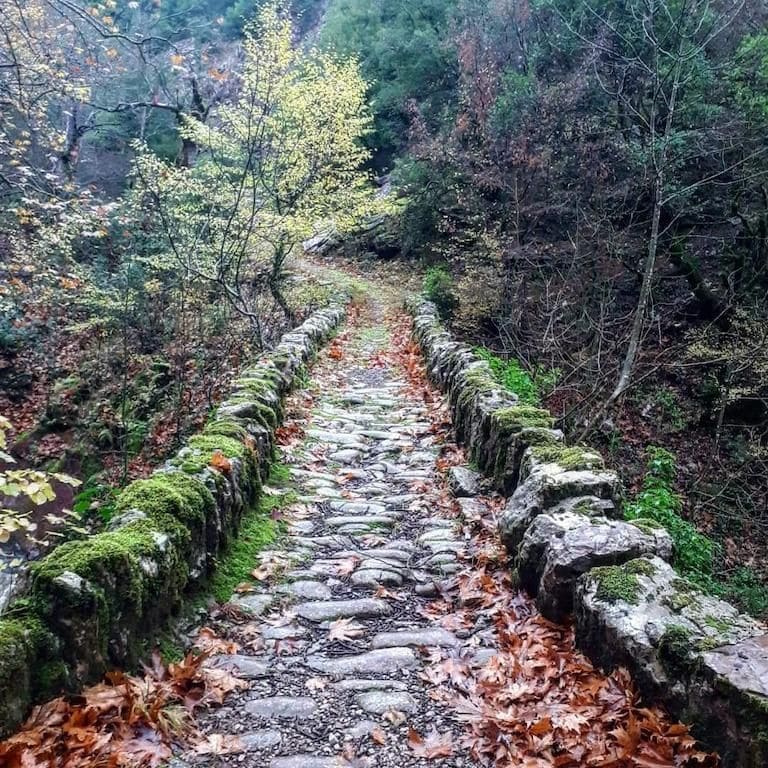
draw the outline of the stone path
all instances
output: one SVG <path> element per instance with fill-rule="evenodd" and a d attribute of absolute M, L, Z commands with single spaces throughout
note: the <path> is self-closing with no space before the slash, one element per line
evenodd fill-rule
<path fill-rule="evenodd" d="M 282 511 L 287 531 L 272 551 L 262 551 L 254 565 L 256 582 L 203 619 L 218 638 L 218 654 L 205 662 L 239 678 L 239 688 L 221 707 L 203 711 L 197 723 L 206 741 L 174 760 L 170 767 L 239 765 L 260 768 L 467 768 L 480 765 L 575 768 L 582 765 L 612 765 L 623 768 L 717 765 L 716 758 L 697 751 L 685 727 L 670 722 L 659 708 L 641 708 L 626 670 L 602 674 L 575 648 L 573 628 L 549 623 L 514 585 L 497 529 L 504 500 L 494 494 L 484 495 L 481 478 L 464 465 L 464 455 L 452 441 L 446 405 L 424 380 L 423 363 L 414 346 L 403 345 L 411 322 L 373 301 L 320 356 L 307 387 L 289 398 L 286 422 L 278 433 L 292 499 Z"/>
<path fill-rule="evenodd" d="M 442 581 L 459 570 L 463 546 L 453 522 L 440 514 L 438 485 L 445 482 L 435 464 L 442 451 L 425 404 L 408 384 L 405 371 L 384 363 L 381 356 L 389 344 L 385 327 L 374 324 L 358 324 L 345 344 L 325 354 L 312 373 L 314 398 L 309 409 L 300 408 L 307 392 L 293 395 L 296 423 L 307 429 L 303 441 L 283 451 L 299 496 L 280 552 L 262 553 L 262 561 L 281 571 L 258 592 L 235 596 L 231 602 L 248 613 L 248 620 L 223 627 L 226 633 L 246 646 L 236 655 L 215 657 L 212 662 L 248 680 L 248 689 L 202 717 L 202 728 L 208 735 L 239 735 L 236 753 L 215 756 L 219 763 L 276 768 L 340 768 L 344 766 L 468 766 L 476 763 L 458 752 L 434 761 L 416 756 L 406 745 L 409 727 L 425 735 L 433 729 L 458 744 L 463 730 L 450 713 L 430 698 L 430 686 L 419 674 L 430 647 L 459 651 L 464 643 L 471 643 L 470 653 L 483 660 L 467 630 L 451 633 L 418 613 L 437 592 Z M 185 755 L 182 760 L 198 764 L 215 758 Z"/>

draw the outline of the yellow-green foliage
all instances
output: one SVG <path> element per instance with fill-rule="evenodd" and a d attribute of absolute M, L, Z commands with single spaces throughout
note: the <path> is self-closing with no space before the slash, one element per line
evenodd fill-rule
<path fill-rule="evenodd" d="M 270 3 L 245 30 L 240 90 L 236 99 L 215 109 L 205 123 L 188 116 L 180 129 L 183 137 L 201 150 L 192 168 L 177 167 L 160 159 L 141 143 L 136 144 L 137 201 L 152 200 L 165 228 L 170 252 L 193 277 L 225 285 L 224 293 L 241 311 L 246 300 L 239 282 L 251 267 L 263 269 L 278 280 L 284 260 L 294 244 L 309 236 L 319 221 L 332 220 L 336 231 L 345 232 L 370 214 L 386 210 L 390 203 L 376 196 L 370 175 L 364 167 L 371 154 L 363 142 L 373 123 L 366 101 L 366 86 L 356 60 L 295 44 L 291 22 Z"/>

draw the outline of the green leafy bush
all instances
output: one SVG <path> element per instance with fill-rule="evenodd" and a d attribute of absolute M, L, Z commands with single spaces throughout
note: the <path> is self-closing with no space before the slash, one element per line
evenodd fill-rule
<path fill-rule="evenodd" d="M 534 375 L 525 369 L 516 358 L 502 359 L 484 347 L 478 347 L 474 349 L 475 354 L 489 364 L 492 374 L 498 383 L 511 392 L 517 395 L 522 403 L 532 405 L 540 405 L 542 395 L 552 390 L 556 383 L 560 373 L 558 369 L 548 370 L 540 370 Z"/>
<path fill-rule="evenodd" d="M 672 537 L 675 547 L 675 567 L 685 576 L 705 591 L 735 603 L 741 609 L 755 616 L 762 617 L 768 615 L 768 588 L 750 568 L 742 567 L 729 574 L 718 571 L 717 562 L 722 553 L 720 545 L 697 530 L 694 525 L 681 517 L 682 499 L 673 489 L 677 469 L 675 456 L 664 448 L 651 446 L 647 450 L 648 458 L 647 469 L 642 488 L 637 497 L 625 508 L 625 515 L 628 520 L 651 519 L 663 525 Z"/>
<path fill-rule="evenodd" d="M 686 577 L 703 587 L 711 589 L 717 545 L 713 540 L 700 533 L 694 525 L 681 517 L 682 505 L 681 497 L 672 489 L 676 473 L 676 460 L 673 454 L 661 447 L 651 446 L 647 450 L 648 460 L 647 469 L 642 488 L 633 502 L 627 505 L 625 515 L 628 520 L 652 519 L 664 526 L 672 537 L 675 547 L 675 565 Z"/>
<path fill-rule="evenodd" d="M 458 300 L 455 291 L 455 284 L 452 276 L 446 268 L 441 266 L 435 266 L 427 269 L 423 284 L 423 291 L 427 298 L 434 303 L 443 319 L 450 319 L 453 315 L 458 306 Z"/>

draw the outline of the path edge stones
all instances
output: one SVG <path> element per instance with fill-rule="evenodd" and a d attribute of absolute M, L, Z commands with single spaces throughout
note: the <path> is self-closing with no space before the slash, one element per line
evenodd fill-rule
<path fill-rule="evenodd" d="M 133 664 L 142 644 L 177 610 L 183 595 L 213 571 L 216 557 L 236 533 L 243 513 L 258 503 L 262 483 L 274 459 L 274 431 L 282 423 L 284 398 L 301 379 L 304 370 L 346 317 L 349 294 L 337 292 L 328 307 L 314 312 L 301 325 L 284 334 L 275 349 L 241 371 L 226 399 L 220 404 L 201 432 L 189 438 L 178 452 L 148 478 L 132 482 L 116 496 L 116 514 L 105 531 L 61 546 L 33 565 L 30 592 L 10 606 L 0 621 L 0 738 L 18 728 L 32 704 L 99 679 L 108 668 Z"/>
<path fill-rule="evenodd" d="M 457 440 L 469 449 L 472 460 L 498 490 L 509 497 L 499 522 L 499 533 L 515 568 L 545 617 L 561 622 L 573 611 L 577 645 L 601 668 L 627 667 L 647 701 L 662 703 L 674 716 L 691 724 L 694 735 L 720 753 L 724 768 L 757 768 L 768 764 L 768 637 L 766 627 L 725 602 L 705 594 L 678 575 L 668 563 L 672 553 L 670 537 L 657 525 L 634 524 L 619 519 L 624 488 L 616 474 L 606 468 L 602 457 L 590 448 L 566 446 L 549 411 L 519 403 L 517 396 L 499 387 L 487 362 L 479 358 L 468 345 L 455 341 L 441 323 L 436 305 L 422 297 L 408 297 L 404 307 L 413 319 L 413 337 L 422 350 L 430 380 L 447 395 Z"/>

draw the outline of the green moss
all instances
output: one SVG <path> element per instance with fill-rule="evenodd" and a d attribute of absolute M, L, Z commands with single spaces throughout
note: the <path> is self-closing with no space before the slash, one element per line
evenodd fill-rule
<path fill-rule="evenodd" d="M 639 601 L 640 585 L 637 576 L 642 575 L 649 576 L 656 572 L 653 564 L 646 560 L 637 559 L 620 566 L 606 566 L 595 568 L 590 571 L 590 579 L 597 585 L 596 598 L 601 601 L 611 603 L 621 601 L 636 605 Z"/>
<path fill-rule="evenodd" d="M 692 582 L 687 579 L 678 577 L 672 580 L 671 585 L 678 593 L 687 593 L 691 594 L 696 593 L 700 593 L 701 590 Z"/>
<path fill-rule="evenodd" d="M 214 508 L 214 501 L 210 492 L 202 482 L 182 472 L 157 473 L 149 478 L 135 481 L 128 486 L 119 494 L 115 503 L 115 512 L 119 514 L 135 509 L 139 509 L 156 521 L 163 522 L 166 515 L 175 518 L 183 523 L 192 531 L 201 530 L 207 515 Z"/>
<path fill-rule="evenodd" d="M 204 435 L 214 435 L 228 437 L 233 439 L 241 443 L 245 443 L 250 439 L 250 435 L 245 427 L 235 421 L 223 419 L 214 419 L 206 424 L 202 433 Z"/>
<path fill-rule="evenodd" d="M 209 433 L 192 436 L 188 442 L 189 447 L 200 453 L 211 455 L 215 452 L 218 451 L 229 458 L 236 458 L 244 460 L 251 451 L 244 443 L 231 437 Z"/>
<path fill-rule="evenodd" d="M 109 657 L 110 641 L 117 641 L 118 647 L 128 651 L 138 638 L 165 617 L 180 600 L 189 577 L 190 532 L 181 522 L 166 513 L 155 518 L 136 521 L 116 530 L 95 535 L 84 540 L 62 544 L 45 558 L 32 566 L 33 583 L 32 594 L 40 612 L 62 638 L 62 657 L 71 660 L 87 657 L 86 669 L 96 670 Z M 57 580 L 66 572 L 73 573 L 88 581 L 88 588 L 78 591 L 65 586 Z"/>
<path fill-rule="evenodd" d="M 9 614 L 0 620 L 0 729 L 20 722 L 28 706 L 34 699 L 49 698 L 59 693 L 67 679 L 67 668 L 58 655 L 58 650 L 54 638 L 39 618 L 27 607 L 28 601 L 17 601 Z"/>
<path fill-rule="evenodd" d="M 690 606 L 696 604 L 696 600 L 691 594 L 675 592 L 663 600 L 664 604 L 668 606 L 673 612 L 678 613 Z"/>
<path fill-rule="evenodd" d="M 468 407 L 478 394 L 490 392 L 499 387 L 494 380 L 489 371 L 481 369 L 472 369 L 463 378 L 462 385 L 458 394 L 457 403 L 460 411 Z"/>
<path fill-rule="evenodd" d="M 241 392 L 236 392 L 226 398 L 225 405 L 244 405 L 248 406 L 248 418 L 252 418 L 256 420 L 264 426 L 270 429 L 274 429 L 278 423 L 278 415 L 275 409 L 268 405 L 255 399 L 253 395 Z"/>
<path fill-rule="evenodd" d="M 189 438 L 188 445 L 190 451 L 179 456 L 174 460 L 183 472 L 191 474 L 197 474 L 210 466 L 214 453 L 219 452 L 229 459 L 237 459 L 242 462 L 245 482 L 252 499 L 260 486 L 260 476 L 257 461 L 257 455 L 248 443 L 242 442 L 234 438 L 218 434 L 205 433 Z"/>
<path fill-rule="evenodd" d="M 642 575 L 650 577 L 656 574 L 656 568 L 653 563 L 648 560 L 642 558 L 638 558 L 625 563 L 622 567 L 629 573 L 637 575 Z"/>
<path fill-rule="evenodd" d="M 546 463 L 555 463 L 567 470 L 583 470 L 599 468 L 604 468 L 604 461 L 600 455 L 585 446 L 541 445 L 531 447 L 531 454 L 539 461 Z"/>
<path fill-rule="evenodd" d="M 179 662 L 185 657 L 185 649 L 183 644 L 174 636 L 167 632 L 162 632 L 153 645 L 157 648 L 160 653 L 161 657 L 166 664 Z"/>
<path fill-rule="evenodd" d="M 594 509 L 592 504 L 589 500 L 583 499 L 573 506 L 573 513 L 581 515 L 591 517 L 594 515 Z"/>
<path fill-rule="evenodd" d="M 556 446 L 563 444 L 558 434 L 554 432 L 551 428 L 533 427 L 525 427 L 521 432 L 521 437 L 527 446 Z"/>
<path fill-rule="evenodd" d="M 549 411 L 529 405 L 519 405 L 497 410 L 492 417 L 494 424 L 504 432 L 509 433 L 519 432 L 526 428 L 552 428 L 554 420 Z"/>
<path fill-rule="evenodd" d="M 714 629 L 722 634 L 726 634 L 731 628 L 731 624 L 721 618 L 711 615 L 706 615 L 703 620 L 704 624 Z"/>
<path fill-rule="evenodd" d="M 687 628 L 679 625 L 670 625 L 665 629 L 658 646 L 660 659 L 666 668 L 672 673 L 689 673 L 696 667 L 697 662 L 693 655 L 693 644 L 690 632 Z"/>
<path fill-rule="evenodd" d="M 292 479 L 290 469 L 287 465 L 277 462 L 270 467 L 268 482 L 271 486 L 284 487 L 290 483 Z"/>
<path fill-rule="evenodd" d="M 659 531 L 664 530 L 664 526 L 657 521 L 650 518 L 637 518 L 630 521 L 629 522 L 644 533 L 648 535 L 653 535 Z"/>
<path fill-rule="evenodd" d="M 53 697 L 60 693 L 65 686 L 69 675 L 69 671 L 65 663 L 60 659 L 48 659 L 35 665 L 32 671 L 32 687 L 34 692 L 35 698 L 46 699 Z"/>

